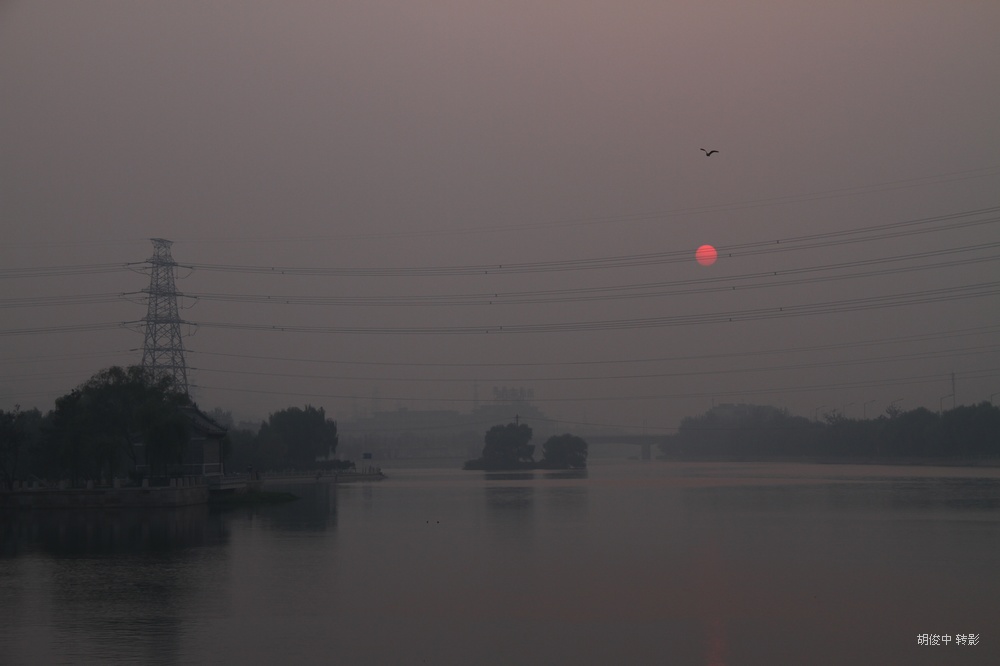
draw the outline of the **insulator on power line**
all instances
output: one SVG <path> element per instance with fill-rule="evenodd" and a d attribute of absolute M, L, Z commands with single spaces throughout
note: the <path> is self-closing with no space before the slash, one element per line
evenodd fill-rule
<path fill-rule="evenodd" d="M 182 321 L 179 317 L 177 299 L 180 294 L 176 291 L 174 270 L 176 263 L 169 252 L 173 241 L 157 238 L 152 240 L 155 254 L 148 260 L 151 266 L 149 287 L 145 292 L 148 297 L 148 308 L 145 320 L 145 335 L 141 367 L 153 378 L 172 377 L 178 390 L 188 393 L 187 371 L 181 333 Z"/>

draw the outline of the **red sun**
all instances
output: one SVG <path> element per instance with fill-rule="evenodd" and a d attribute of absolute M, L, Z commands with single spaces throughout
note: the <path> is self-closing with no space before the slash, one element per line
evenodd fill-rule
<path fill-rule="evenodd" d="M 703 266 L 709 266 L 715 263 L 718 256 L 716 248 L 708 244 L 704 244 L 697 249 L 695 255 L 697 262 Z"/>

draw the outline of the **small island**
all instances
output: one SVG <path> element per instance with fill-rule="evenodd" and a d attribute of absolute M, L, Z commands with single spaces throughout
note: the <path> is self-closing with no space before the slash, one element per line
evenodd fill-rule
<path fill-rule="evenodd" d="M 521 423 L 509 423 L 505 425 L 494 425 L 485 435 L 482 457 L 464 462 L 463 469 L 471 470 L 501 471 L 542 469 L 549 470 L 586 469 L 588 445 L 586 441 L 580 437 L 568 433 L 550 437 L 542 446 L 543 459 L 537 463 L 534 459 L 535 445 L 531 444 L 532 430 L 528 425 Z"/>

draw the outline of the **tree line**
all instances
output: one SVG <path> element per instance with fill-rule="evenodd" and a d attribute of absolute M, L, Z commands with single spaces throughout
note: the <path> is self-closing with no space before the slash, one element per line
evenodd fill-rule
<path fill-rule="evenodd" d="M 660 446 L 663 456 L 672 459 L 692 459 L 719 458 L 743 460 L 764 459 L 922 460 L 983 461 L 1000 457 L 1000 408 L 986 402 L 936 413 L 922 407 L 908 411 L 890 409 L 875 419 L 850 419 L 838 414 L 828 414 L 820 421 L 790 415 L 786 410 L 769 406 L 747 405 L 727 405 L 714 408 L 702 415 L 683 419 L 676 434 L 668 436 Z"/>
<path fill-rule="evenodd" d="M 230 427 L 228 435 L 231 444 L 228 465 L 235 470 L 250 468 L 257 470 L 298 470 L 331 469 L 354 467 L 350 461 L 332 461 L 339 441 L 336 421 L 326 417 L 325 408 L 307 405 L 303 408 L 292 407 L 273 413 L 255 430 L 245 425 Z M 224 415 L 219 421 L 227 421 Z"/>
<path fill-rule="evenodd" d="M 56 400 L 54 409 L 43 415 L 37 408 L 23 412 L 18 409 L 0 413 L 0 477 L 9 489 L 15 481 L 34 479 L 69 480 L 74 487 L 84 481 L 109 482 L 136 467 L 140 457 L 147 464 L 152 474 L 163 474 L 183 457 L 185 443 L 189 436 L 188 423 L 179 409 L 191 404 L 186 394 L 176 388 L 171 378 L 151 379 L 138 367 L 113 367 L 101 371 L 79 386 Z"/>
<path fill-rule="evenodd" d="M 100 371 L 84 383 L 57 399 L 53 409 L 44 414 L 37 409 L 0 411 L 0 484 L 9 489 L 17 482 L 36 480 L 68 480 L 73 487 L 89 482 L 109 485 L 117 478 L 155 478 L 176 475 L 188 454 L 192 431 L 190 411 L 198 408 L 170 377 L 152 378 L 140 367 L 115 367 Z M 292 407 L 271 414 L 256 431 L 232 430 L 222 439 L 223 459 L 232 472 L 251 466 L 259 470 L 282 469 L 314 469 L 329 464 L 316 459 L 333 457 L 338 442 L 336 421 L 327 418 L 323 407 Z"/>

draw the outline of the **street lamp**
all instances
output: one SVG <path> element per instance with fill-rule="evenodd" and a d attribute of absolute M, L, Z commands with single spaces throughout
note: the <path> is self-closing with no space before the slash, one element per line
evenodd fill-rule
<path fill-rule="evenodd" d="M 818 411 L 826 407 L 825 405 L 821 405 L 823 406 L 819 406 L 814 409 L 814 421 L 818 421 Z"/>
<path fill-rule="evenodd" d="M 939 414 L 943 413 L 943 401 L 948 398 L 953 396 L 953 394 L 949 394 L 944 396 L 940 397 L 939 402 Z"/>

